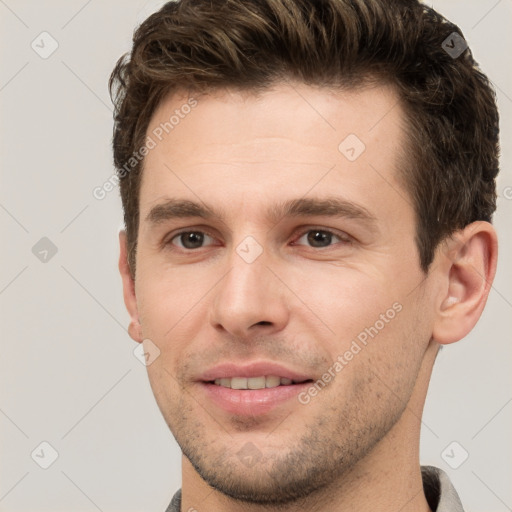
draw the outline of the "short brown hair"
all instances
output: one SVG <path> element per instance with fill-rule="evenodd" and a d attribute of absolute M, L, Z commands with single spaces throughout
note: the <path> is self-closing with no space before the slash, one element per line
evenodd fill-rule
<path fill-rule="evenodd" d="M 115 106 L 113 143 L 114 163 L 118 172 L 127 236 L 130 269 L 134 277 L 139 219 L 139 191 L 144 160 L 137 161 L 127 173 L 125 164 L 144 143 L 149 122 L 158 104 L 167 94 L 181 90 L 201 93 L 226 88 L 259 92 L 279 82 L 291 79 L 310 85 L 353 89 L 370 81 L 392 84 L 398 93 L 407 116 L 407 158 L 398 174 L 410 196 L 416 215 L 416 240 L 422 269 L 427 273 L 437 245 L 447 236 L 477 220 L 491 221 L 496 205 L 495 179 L 499 169 L 499 119 L 494 91 L 487 78 L 479 69 L 457 26 L 417 0 L 179 0 L 169 2 L 143 22 L 134 32 L 132 52 L 119 58 L 110 78 L 109 89 Z M 460 49 L 455 54 L 450 48 Z"/>

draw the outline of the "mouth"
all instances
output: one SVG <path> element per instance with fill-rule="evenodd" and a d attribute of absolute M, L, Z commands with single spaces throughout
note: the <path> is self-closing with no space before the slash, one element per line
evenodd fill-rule
<path fill-rule="evenodd" d="M 263 417 L 271 412 L 293 407 L 293 403 L 300 404 L 297 395 L 311 385 L 314 380 L 311 376 L 287 368 L 277 363 L 261 361 L 243 365 L 231 363 L 220 364 L 203 373 L 198 379 L 199 388 L 208 402 L 218 411 L 226 413 L 230 416 L 240 416 Z"/>
<path fill-rule="evenodd" d="M 206 383 L 237 390 L 255 390 L 273 388 L 280 386 L 288 386 L 308 382 L 312 382 L 312 379 L 306 379 L 294 380 L 286 377 L 282 377 L 274 375 L 270 375 L 266 376 L 246 377 L 234 377 L 218 378 L 210 381 L 206 381 Z"/>

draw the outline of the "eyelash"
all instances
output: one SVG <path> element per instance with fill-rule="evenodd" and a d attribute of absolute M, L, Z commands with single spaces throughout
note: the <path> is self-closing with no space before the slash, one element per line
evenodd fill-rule
<path fill-rule="evenodd" d="M 294 239 L 298 240 L 308 233 L 314 231 L 329 234 L 339 239 L 342 244 L 351 244 L 353 240 L 347 233 L 342 234 L 328 229 L 317 227 L 309 227 L 298 232 L 298 236 L 294 235 Z M 162 244 L 166 247 L 170 246 L 179 250 L 186 252 L 194 252 L 204 248 L 203 246 L 195 249 L 190 249 L 174 246 L 173 241 L 181 235 L 189 233 L 199 233 L 204 234 L 212 238 L 216 238 L 213 234 L 204 230 L 185 229 L 176 233 Z M 309 246 L 311 249 L 326 250 L 334 246 L 334 244 L 324 247 L 317 248 Z"/>

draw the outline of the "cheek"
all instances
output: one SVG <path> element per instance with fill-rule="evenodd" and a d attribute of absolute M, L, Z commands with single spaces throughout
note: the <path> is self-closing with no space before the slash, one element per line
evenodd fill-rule
<path fill-rule="evenodd" d="M 343 351 L 338 348 L 332 352 L 334 358 L 340 354 L 343 362 L 342 379 L 338 380 L 337 394 L 341 403 L 358 403 L 358 413 L 366 417 L 364 424 L 370 424 L 380 418 L 397 418 L 409 402 L 420 371 L 424 352 L 428 344 L 428 329 L 423 325 L 418 325 L 415 310 L 406 305 L 387 323 L 379 323 L 375 322 L 361 330 L 346 343 Z"/>
<path fill-rule="evenodd" d="M 141 268 L 138 277 L 137 300 L 139 316 L 145 336 L 163 341 L 172 338 L 174 334 L 182 328 L 183 321 L 188 319 L 200 305 L 205 296 L 206 291 L 211 288 L 205 280 L 199 277 L 199 273 L 184 270 L 180 268 L 163 268 L 156 264 L 153 268 Z"/>
<path fill-rule="evenodd" d="M 392 395 L 406 399 L 411 392 L 420 367 L 423 355 L 430 339 L 432 321 L 429 312 L 427 295 L 419 288 L 411 294 L 412 282 L 419 280 L 420 276 L 413 275 L 408 280 L 405 272 L 391 280 L 384 274 L 363 275 L 359 272 L 341 269 L 323 281 L 322 293 L 319 287 L 313 285 L 313 280 L 304 283 L 303 290 L 315 290 L 307 304 L 329 328 L 328 332 L 322 327 L 324 346 L 331 361 L 338 362 L 337 367 L 330 367 L 332 373 L 343 374 L 343 379 L 336 379 L 342 387 L 349 383 L 349 388 L 356 394 L 363 389 L 372 390 L 372 395 L 392 400 Z M 309 314 L 303 306 L 303 313 Z M 308 325 L 301 324 L 306 330 Z"/>
<path fill-rule="evenodd" d="M 311 311 L 330 329 L 330 335 L 337 344 L 342 341 L 343 345 L 358 337 L 362 340 L 370 337 L 372 333 L 388 330 L 390 326 L 400 314 L 403 307 L 403 296 L 397 291 L 392 286 L 383 275 L 367 274 L 357 270 L 345 268 L 336 268 L 328 272 L 309 273 L 307 277 L 301 280 L 297 293 L 300 298 L 304 297 L 303 303 L 296 303 L 298 310 L 295 312 L 298 318 L 315 318 L 311 315 Z"/>
<path fill-rule="evenodd" d="M 139 273 L 140 282 L 137 296 L 140 320 L 144 338 L 150 338 L 158 347 L 160 353 L 158 357 L 147 369 L 152 389 L 159 404 L 172 403 L 177 407 L 176 397 L 180 396 L 181 376 L 178 372 L 187 365 L 187 350 L 203 337 L 200 332 L 205 329 L 207 292 L 213 287 L 214 283 L 210 283 L 203 271 L 200 277 L 197 271 L 183 271 L 183 269 L 168 269 L 164 272 L 149 268 Z"/>

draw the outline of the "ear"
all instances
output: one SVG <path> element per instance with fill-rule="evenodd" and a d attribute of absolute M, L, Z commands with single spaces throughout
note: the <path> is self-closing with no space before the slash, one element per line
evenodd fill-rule
<path fill-rule="evenodd" d="M 127 239 L 125 230 L 121 230 L 119 233 L 120 251 L 119 264 L 119 269 L 122 279 L 124 302 L 131 319 L 128 329 L 128 333 L 133 340 L 140 343 L 143 339 L 141 324 L 140 324 L 135 291 L 135 284 L 131 274 L 128 262 L 128 256 Z"/>
<path fill-rule="evenodd" d="M 480 317 L 486 302 L 495 275 L 497 262 L 497 238 L 495 230 L 489 222 L 478 221 L 471 224 L 451 237 L 441 250 L 439 268 L 441 275 L 442 284 L 437 306 L 434 327 L 432 336 L 439 344 L 449 344 L 460 340 L 471 331 Z"/>

